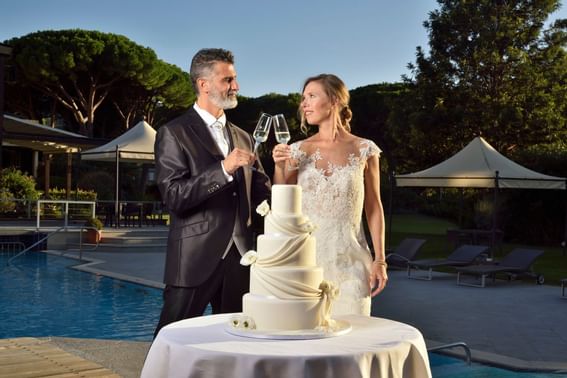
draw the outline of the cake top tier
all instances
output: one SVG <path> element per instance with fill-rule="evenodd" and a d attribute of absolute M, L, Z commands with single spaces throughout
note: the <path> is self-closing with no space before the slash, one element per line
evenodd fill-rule
<path fill-rule="evenodd" d="M 300 185 L 273 185 L 271 190 L 272 190 L 271 198 L 272 198 L 271 208 L 275 215 L 301 215 L 302 207 L 301 209 L 302 193 Z"/>

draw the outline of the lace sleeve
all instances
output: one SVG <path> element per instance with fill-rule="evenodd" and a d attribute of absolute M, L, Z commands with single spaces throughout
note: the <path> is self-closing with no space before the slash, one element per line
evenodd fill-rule
<path fill-rule="evenodd" d="M 296 170 L 300 169 L 299 168 L 300 163 L 305 156 L 305 152 L 299 149 L 302 143 L 302 141 L 298 141 L 290 145 L 291 149 L 291 161 L 289 165 L 288 163 L 287 169 L 291 171 Z"/>
<path fill-rule="evenodd" d="M 365 159 L 367 159 L 375 155 L 377 155 L 379 158 L 382 151 L 372 140 L 365 139 L 361 141 L 360 146 L 360 156 Z"/>

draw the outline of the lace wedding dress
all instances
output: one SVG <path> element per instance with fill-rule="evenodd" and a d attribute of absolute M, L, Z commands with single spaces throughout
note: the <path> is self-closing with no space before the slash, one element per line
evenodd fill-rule
<path fill-rule="evenodd" d="M 381 151 L 372 140 L 360 139 L 357 151 L 346 153 L 343 162 L 332 162 L 317 149 L 309 155 L 302 148 L 303 140 L 291 145 L 292 157 L 297 163 L 298 175 L 298 183 L 302 188 L 302 210 L 318 228 L 314 233 L 317 245 L 317 264 L 323 268 L 325 279 L 334 282 L 340 287 L 340 296 L 333 304 L 332 315 L 351 314 L 359 314 L 370 315 L 371 300 L 368 280 L 372 259 L 362 228 L 361 221 L 364 202 L 364 169 L 368 158 L 374 155 L 379 155 Z"/>

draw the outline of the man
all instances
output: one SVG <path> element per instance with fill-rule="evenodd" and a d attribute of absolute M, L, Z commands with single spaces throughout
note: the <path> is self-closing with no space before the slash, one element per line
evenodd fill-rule
<path fill-rule="evenodd" d="M 260 163 L 252 152 L 253 142 L 249 134 L 227 121 L 224 109 L 236 108 L 238 87 L 232 52 L 221 49 L 202 49 L 194 57 L 191 64 L 190 75 L 197 97 L 194 106 L 181 116 L 169 122 L 158 130 L 155 147 L 157 181 L 162 198 L 170 213 L 170 222 L 164 280 L 166 285 L 163 295 L 164 303 L 154 337 L 163 326 L 178 320 L 202 315 L 209 302 L 214 313 L 241 312 L 242 295 L 249 290 L 249 268 L 239 265 L 240 258 L 252 245 L 251 219 L 252 209 L 269 196 L 270 184 Z"/>

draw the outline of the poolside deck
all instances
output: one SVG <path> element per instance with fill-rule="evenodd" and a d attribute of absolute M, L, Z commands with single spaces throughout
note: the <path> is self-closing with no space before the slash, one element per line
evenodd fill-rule
<path fill-rule="evenodd" d="M 34 338 L 17 338 L 0 340 L 0 376 L 5 378 L 20 377 L 56 377 L 60 378 L 69 377 L 97 377 L 120 378 L 120 375 L 98 364 L 65 351 L 55 346 L 47 340 L 42 340 Z"/>
<path fill-rule="evenodd" d="M 472 349 L 472 356 L 474 360 L 520 370 L 533 370 L 567 372 L 567 323 L 564 319 L 567 312 L 567 301 L 561 298 L 560 286 L 538 285 L 530 281 L 499 281 L 484 288 L 456 286 L 456 274 L 434 272 L 433 281 L 408 280 L 405 271 L 391 270 L 389 285 L 384 292 L 373 300 L 372 315 L 397 320 L 413 325 L 423 333 L 428 347 L 463 341 Z M 42 340 L 73 355 L 92 362 L 112 371 L 123 377 L 138 377 L 150 343 L 82 339 L 48 338 Z M 128 248 L 120 250 L 102 250 L 83 253 L 83 257 L 94 260 L 85 267 L 90 271 L 157 287 L 162 287 L 161 279 L 165 254 L 164 250 L 146 251 L 142 249 Z M 4 357 L 5 350 L 0 349 L 0 362 Z M 19 378 L 30 375 L 13 375 Z M 78 253 L 70 251 L 67 256 Z"/>

